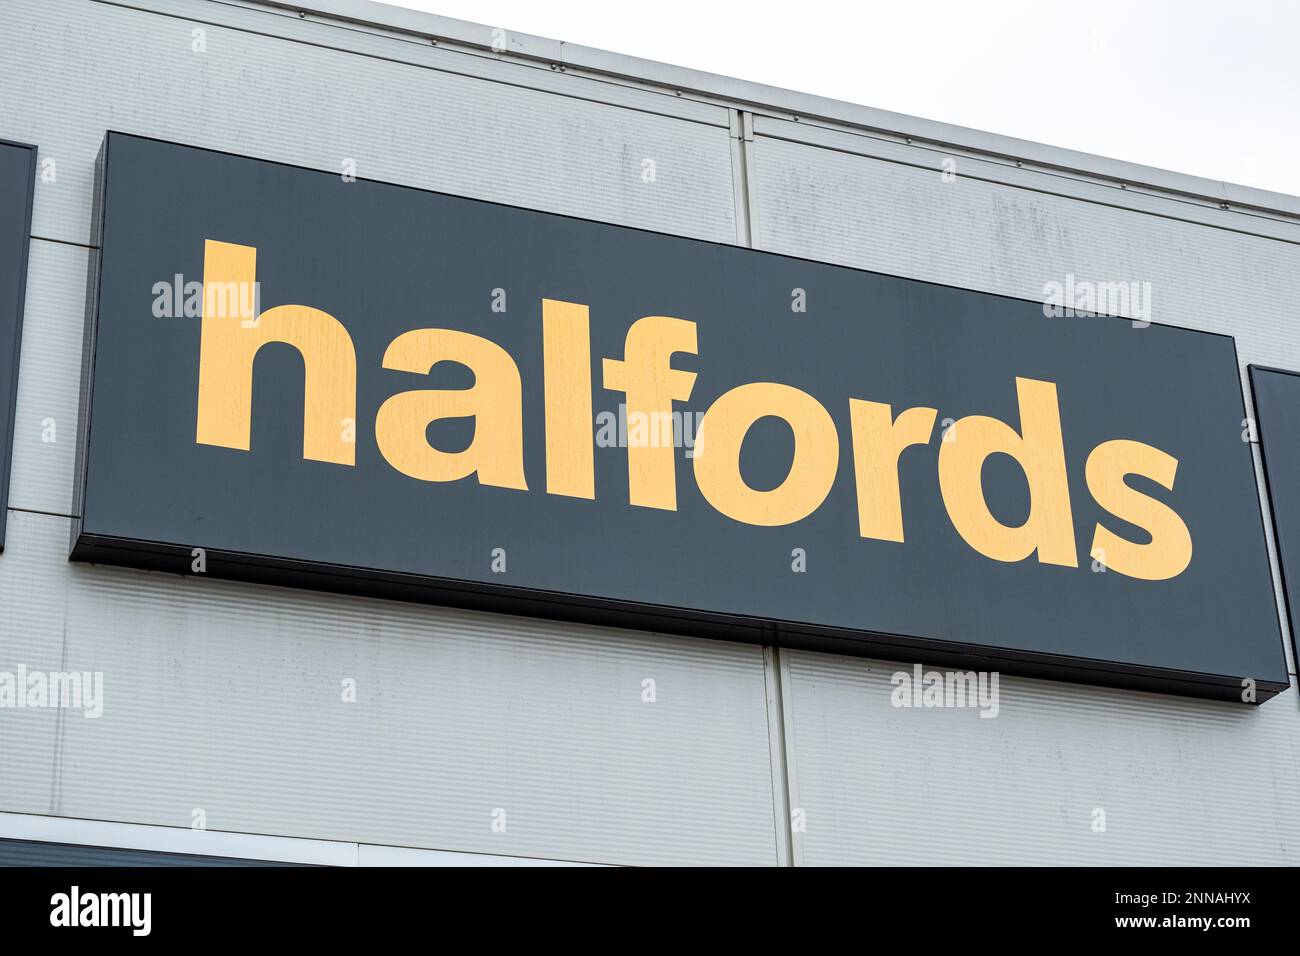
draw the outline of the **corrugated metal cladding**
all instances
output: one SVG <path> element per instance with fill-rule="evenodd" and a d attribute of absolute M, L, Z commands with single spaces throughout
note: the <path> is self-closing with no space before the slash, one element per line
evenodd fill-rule
<path fill-rule="evenodd" d="M 669 91 L 595 79 L 239 3 L 17 0 L 0 13 L 0 137 L 39 144 L 45 179 L 37 184 L 6 552 L 0 557 L 0 669 L 103 670 L 111 704 L 97 720 L 66 711 L 0 711 L 0 810 L 184 827 L 200 809 L 213 830 L 612 863 L 1291 862 L 1300 854 L 1300 693 L 1290 692 L 1259 708 L 1003 677 L 998 719 L 967 711 L 900 711 L 889 706 L 891 664 L 807 653 L 780 654 L 779 676 L 755 647 L 67 563 L 83 308 L 93 161 L 106 128 L 331 170 L 352 159 L 360 176 L 729 243 L 751 232 L 757 247 L 996 293 L 1037 299 L 1050 279 L 1150 280 L 1154 320 L 1234 334 L 1244 362 L 1300 368 L 1300 224 L 961 155 L 953 183 L 940 177 L 942 153 L 778 117 L 757 116 L 751 146 L 732 149 L 733 110 Z M 806 820 L 784 852 L 786 802 Z M 341 702 L 340 681 L 357 681 L 358 703 Z M 1227 409 L 1218 427 L 1241 430 L 1237 409 Z M 656 680 L 656 703 L 640 700 L 645 677 Z M 495 810 L 506 811 L 506 832 L 492 831 Z M 1106 832 L 1093 832 L 1096 809 L 1106 811 Z"/>

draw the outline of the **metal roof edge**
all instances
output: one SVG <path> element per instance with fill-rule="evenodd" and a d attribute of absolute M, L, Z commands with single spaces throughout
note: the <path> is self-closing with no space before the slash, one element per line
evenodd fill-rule
<path fill-rule="evenodd" d="M 739 106 L 762 109 L 874 131 L 1115 181 L 1252 209 L 1300 218 L 1300 197 L 1157 168 L 753 82 L 410 9 L 368 0 L 251 0 L 255 4 L 380 29 L 406 33 L 480 49 L 497 55 L 559 64 L 602 75 L 725 100 Z"/>

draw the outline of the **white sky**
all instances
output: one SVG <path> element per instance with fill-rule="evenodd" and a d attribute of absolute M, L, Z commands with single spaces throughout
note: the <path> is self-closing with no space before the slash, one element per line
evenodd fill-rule
<path fill-rule="evenodd" d="M 666 62 L 1148 165 L 1300 195 L 1300 0 L 950 0 L 820 0 L 721 2 L 702 0 L 391 0 L 395 5 Z"/>

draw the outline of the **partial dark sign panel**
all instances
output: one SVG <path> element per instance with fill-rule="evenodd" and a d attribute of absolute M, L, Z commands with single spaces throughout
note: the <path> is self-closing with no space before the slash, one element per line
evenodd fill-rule
<path fill-rule="evenodd" d="M 102 257 L 83 481 L 84 506 L 73 557 L 604 622 L 1241 699 L 1245 680 L 1262 700 L 1287 685 L 1250 450 L 1239 438 L 1244 406 L 1231 338 L 1097 317 L 1047 318 L 1039 304 L 312 171 L 111 133 L 102 166 Z"/>
<path fill-rule="evenodd" d="M 8 495 L 18 371 L 37 152 L 36 147 L 0 140 L 0 550 L 3 549 L 7 515 Z"/>
<path fill-rule="evenodd" d="M 1261 448 L 1276 544 L 1278 552 L 1294 650 L 1300 660 L 1300 645 L 1297 641 L 1297 603 L 1300 599 L 1300 373 L 1251 365 L 1249 369 L 1256 412 L 1257 433 Z"/>

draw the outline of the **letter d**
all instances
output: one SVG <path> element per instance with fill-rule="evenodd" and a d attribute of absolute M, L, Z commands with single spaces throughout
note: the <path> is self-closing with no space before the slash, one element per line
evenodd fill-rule
<path fill-rule="evenodd" d="M 1016 381 L 1022 433 L 1000 421 L 986 416 L 968 416 L 955 423 L 956 440 L 941 444 L 938 468 L 942 496 L 952 524 L 970 546 L 987 557 L 1008 563 L 1022 560 L 1036 551 L 1040 563 L 1078 567 L 1056 387 L 1054 383 L 1017 377 Z M 994 453 L 1006 453 L 1018 462 L 1028 481 L 1031 502 L 1028 519 L 1019 527 L 1006 527 L 991 514 L 983 493 L 982 471 L 985 460 Z"/>

